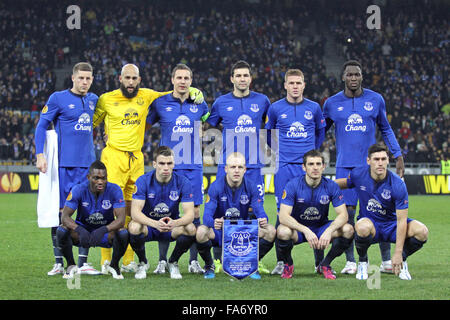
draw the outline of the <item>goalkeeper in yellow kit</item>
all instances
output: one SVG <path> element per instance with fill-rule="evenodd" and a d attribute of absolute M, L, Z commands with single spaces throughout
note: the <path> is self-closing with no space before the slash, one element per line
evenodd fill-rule
<path fill-rule="evenodd" d="M 107 138 L 106 147 L 102 150 L 101 160 L 107 168 L 108 176 L 108 181 L 119 185 L 123 192 L 126 205 L 126 228 L 130 220 L 132 194 L 134 190 L 134 185 L 137 178 L 144 174 L 144 158 L 141 150 L 143 145 L 146 125 L 146 119 L 149 111 L 149 107 L 155 99 L 171 92 L 159 92 L 145 88 L 140 88 L 141 79 L 138 67 L 132 64 L 126 64 L 122 69 L 119 79 L 121 88 L 103 94 L 99 98 L 95 110 L 93 123 L 94 128 L 104 121 Z M 122 272 L 135 272 L 137 267 L 134 261 L 134 253 L 129 245 L 123 259 Z M 101 256 L 102 272 L 111 260 L 111 249 L 101 248 Z M 203 94 L 197 88 L 190 88 L 190 97 L 196 103 L 203 103 Z"/>

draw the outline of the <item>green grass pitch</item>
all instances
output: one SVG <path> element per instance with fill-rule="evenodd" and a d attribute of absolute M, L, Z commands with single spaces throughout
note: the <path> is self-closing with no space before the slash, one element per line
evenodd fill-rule
<path fill-rule="evenodd" d="M 450 198 L 446 196 L 410 196 L 410 205 L 409 216 L 425 223 L 430 230 L 429 239 L 423 248 L 407 260 L 413 281 L 403 281 L 394 275 L 386 274 L 380 275 L 378 288 L 369 289 L 370 285 L 367 281 L 357 281 L 353 275 L 343 275 L 339 274 L 345 263 L 344 255 L 337 258 L 332 265 L 338 273 L 336 281 L 326 280 L 313 272 L 313 253 L 307 244 L 295 246 L 293 252 L 295 267 L 294 278 L 285 281 L 278 276 L 263 275 L 260 281 L 249 279 L 238 281 L 221 272 L 214 280 L 205 280 L 202 276 L 189 274 L 187 270 L 188 253 L 184 255 L 180 261 L 180 269 L 183 276 L 183 280 L 171 280 L 168 275 L 155 275 L 151 272 L 156 266 L 158 254 L 156 243 L 147 243 L 147 255 L 151 266 L 146 280 L 134 280 L 134 274 L 125 274 L 125 280 L 119 281 L 109 276 L 81 276 L 79 284 L 69 283 L 60 276 L 50 277 L 46 274 L 54 263 L 49 229 L 41 229 L 37 227 L 36 206 L 37 194 L 0 194 L 0 299 L 29 300 L 70 299 L 163 300 L 181 299 L 198 300 L 285 300 L 302 299 L 327 300 L 331 299 L 368 300 L 407 300 L 411 299 L 442 300 L 449 299 L 450 278 L 447 273 L 450 259 L 450 252 L 448 243 L 450 226 Z M 275 203 L 273 195 L 268 195 L 264 204 L 273 224 L 275 220 Z M 369 257 L 371 264 L 379 266 L 381 260 L 378 245 L 374 245 L 369 250 Z M 89 260 L 96 268 L 100 268 L 100 248 L 92 248 L 90 252 Z M 268 268 L 272 269 L 276 262 L 274 249 L 262 260 Z M 77 259 L 77 248 L 74 248 L 75 259 Z M 331 217 L 335 217 L 332 209 Z M 172 243 L 169 254 L 173 247 Z"/>

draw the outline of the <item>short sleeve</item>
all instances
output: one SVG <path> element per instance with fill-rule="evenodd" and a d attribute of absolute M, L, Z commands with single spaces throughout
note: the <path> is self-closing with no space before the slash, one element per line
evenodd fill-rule
<path fill-rule="evenodd" d="M 143 175 L 137 179 L 135 185 L 135 189 L 132 198 L 138 200 L 146 200 L 146 189 L 147 189 L 145 176 Z"/>
<path fill-rule="evenodd" d="M 286 185 L 283 191 L 281 199 L 281 203 L 290 206 L 294 206 L 295 202 L 295 181 L 298 181 L 295 179 L 291 179 Z"/>

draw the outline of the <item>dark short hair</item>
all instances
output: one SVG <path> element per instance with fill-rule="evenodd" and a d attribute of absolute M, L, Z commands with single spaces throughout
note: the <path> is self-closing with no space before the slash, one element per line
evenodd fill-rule
<path fill-rule="evenodd" d="M 80 71 L 84 71 L 93 72 L 93 68 L 92 65 L 86 62 L 80 62 L 76 64 L 75 64 L 73 68 L 73 72 L 72 73 L 74 74 Z"/>
<path fill-rule="evenodd" d="M 174 77 L 177 70 L 188 70 L 190 73 L 191 78 L 193 78 L 193 73 L 191 69 L 185 64 L 179 63 L 173 69 L 171 75 L 172 79 Z"/>
<path fill-rule="evenodd" d="M 319 150 L 315 149 L 313 149 L 304 154 L 303 159 L 303 163 L 306 163 L 308 158 L 315 157 L 320 157 L 322 160 L 323 165 L 325 162 L 324 156 L 322 154 Z"/>
<path fill-rule="evenodd" d="M 375 144 L 374 144 L 369 147 L 368 152 L 368 157 L 370 158 L 373 153 L 375 153 L 385 151 L 389 157 L 389 150 L 387 146 L 384 143 L 380 142 Z"/>
<path fill-rule="evenodd" d="M 174 156 L 174 154 L 171 148 L 167 146 L 160 146 L 154 151 L 153 156 L 153 161 L 156 161 L 158 156 L 162 155 L 163 156 L 167 157 L 172 156 Z"/>
<path fill-rule="evenodd" d="M 251 75 L 251 69 L 250 64 L 243 60 L 239 60 L 234 64 L 233 65 L 231 69 L 231 74 L 232 78 L 234 75 L 234 71 L 237 69 L 247 68 Z"/>
<path fill-rule="evenodd" d="M 107 170 L 105 165 L 104 164 L 104 163 L 99 160 L 96 160 L 90 165 L 89 170 L 89 174 L 93 174 L 92 173 L 94 169 L 103 170 Z"/>
<path fill-rule="evenodd" d="M 360 62 L 356 60 L 349 60 L 345 62 L 342 69 L 342 75 L 343 75 L 347 66 L 356 66 L 360 68 L 362 72 L 362 66 Z"/>

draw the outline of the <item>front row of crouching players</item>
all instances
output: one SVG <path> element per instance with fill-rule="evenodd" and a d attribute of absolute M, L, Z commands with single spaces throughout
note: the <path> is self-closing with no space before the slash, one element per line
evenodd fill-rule
<path fill-rule="evenodd" d="M 173 172 L 174 164 L 174 153 L 169 147 L 161 146 L 155 151 L 153 164 L 154 170 L 141 176 L 136 182 L 131 211 L 132 220 L 127 230 L 123 228 L 125 219 L 124 201 L 121 190 L 117 185 L 107 182 L 106 167 L 99 161 L 94 162 L 89 169 L 88 181 L 75 186 L 67 199 L 61 218 L 62 224 L 57 231 L 57 243 L 67 261 L 68 266 L 65 278 L 71 278 L 77 270 L 72 253 L 72 244 L 87 248 L 96 246 L 113 248 L 113 255 L 108 270 L 116 279 L 123 279 L 118 264 L 129 242 L 139 258 L 139 263 L 135 278 L 144 279 L 149 268 L 145 252 L 145 242 L 162 240 L 177 241 L 167 264 L 172 279 L 182 279 L 177 263 L 179 259 L 196 241 L 199 254 L 205 262 L 205 279 L 215 278 L 211 247 L 222 245 L 222 231 L 224 219 L 246 219 L 256 218 L 259 222 L 259 260 L 263 258 L 273 247 L 275 237 L 279 238 L 279 250 L 284 263 L 282 278 L 293 278 L 294 265 L 291 253 L 294 245 L 307 242 L 312 249 L 326 249 L 331 243 L 331 248 L 315 270 L 327 279 L 336 279 L 331 262 L 349 247 L 354 236 L 359 259 L 357 279 L 364 280 L 368 279 L 368 265 L 367 250 L 372 243 L 386 241 L 396 244 L 392 261 L 394 273 L 404 280 L 410 280 L 406 258 L 421 248 L 427 240 L 429 230 L 421 222 L 408 218 L 408 195 L 405 184 L 398 175 L 387 170 L 389 159 L 387 146 L 376 144 L 369 148 L 366 166 L 353 170 L 348 178 L 333 180 L 322 176 L 325 167 L 323 155 L 315 149 L 304 154 L 302 167 L 306 174 L 292 179 L 284 187 L 279 215 L 280 224 L 277 229 L 269 223 L 256 187 L 252 181 L 244 177 L 246 166 L 244 155 L 234 152 L 227 157 L 224 177 L 213 182 L 208 191 L 203 218 L 203 224 L 196 229 L 193 223 L 194 215 L 194 205 L 191 184 L 188 179 Z M 354 229 L 348 222 L 348 216 L 341 189 L 355 186 L 361 203 L 359 217 Z M 328 213 L 331 202 L 337 214 L 335 220 L 329 220 Z M 76 209 L 78 213 L 75 222 L 71 217 Z M 260 274 L 255 273 L 250 277 L 260 280 Z M 183 212 L 181 217 L 179 210 L 180 202 Z"/>

